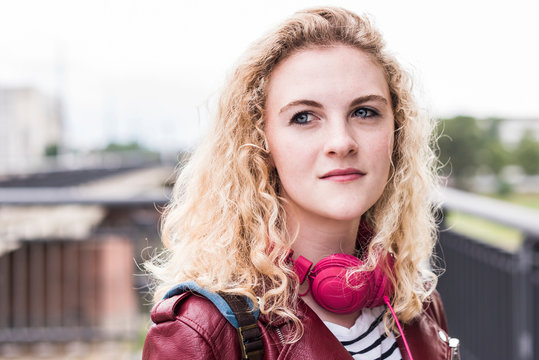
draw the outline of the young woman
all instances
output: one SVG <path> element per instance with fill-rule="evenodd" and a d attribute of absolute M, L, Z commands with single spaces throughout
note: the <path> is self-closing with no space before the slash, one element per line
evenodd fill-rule
<path fill-rule="evenodd" d="M 432 123 L 417 110 L 410 89 L 410 80 L 393 57 L 386 52 L 382 38 L 368 20 L 341 8 L 320 8 L 298 12 L 251 47 L 234 72 L 220 98 L 217 116 L 209 133 L 179 175 L 172 200 L 164 216 L 162 236 L 168 252 L 148 267 L 159 281 L 154 295 L 158 302 L 151 313 L 154 324 L 147 335 L 143 353 L 143 359 L 236 359 L 244 357 L 271 359 L 448 359 L 451 352 L 443 307 L 435 290 L 436 278 L 429 265 L 436 236 L 430 195 L 435 187 L 434 156 L 430 148 Z M 232 293 L 252 304 L 253 326 L 242 326 L 241 314 L 251 314 L 228 304 Z"/>

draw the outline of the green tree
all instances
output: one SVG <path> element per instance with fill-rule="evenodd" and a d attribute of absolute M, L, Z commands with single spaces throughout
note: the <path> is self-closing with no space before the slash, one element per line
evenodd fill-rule
<path fill-rule="evenodd" d="M 115 152 L 132 151 L 147 152 L 148 150 L 137 142 L 138 141 L 131 141 L 133 142 L 125 143 L 117 143 L 113 142 L 108 144 L 102 151 L 107 152 Z"/>
<path fill-rule="evenodd" d="M 521 166 L 523 170 L 526 174 L 531 175 L 539 174 L 539 142 L 536 138 L 531 130 L 527 130 L 523 135 L 518 144 L 514 152 L 515 162 L 516 164 Z"/>
<path fill-rule="evenodd" d="M 439 152 L 439 159 L 443 166 L 442 171 L 443 175 L 452 177 L 457 187 L 468 188 L 470 178 L 476 174 L 477 169 L 481 163 L 481 158 L 479 150 L 482 146 L 484 142 L 484 138 L 475 118 L 464 116 L 459 116 L 448 119 L 442 119 L 439 124 L 438 129 L 439 138 L 438 142 Z"/>
<path fill-rule="evenodd" d="M 479 159 L 482 166 L 488 169 L 494 175 L 499 176 L 504 167 L 510 163 L 511 157 L 509 152 L 502 143 L 499 132 L 500 132 L 500 126 L 503 120 L 496 118 L 490 118 L 485 120 L 479 121 L 483 124 L 482 139 L 482 145 L 479 151 Z"/>
<path fill-rule="evenodd" d="M 45 147 L 44 152 L 45 156 L 50 157 L 54 157 L 58 156 L 59 152 L 59 148 L 58 144 L 54 143 L 55 144 L 49 144 Z"/>

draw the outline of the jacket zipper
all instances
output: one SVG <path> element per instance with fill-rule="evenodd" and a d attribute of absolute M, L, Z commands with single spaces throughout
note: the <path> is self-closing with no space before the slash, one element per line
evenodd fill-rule
<path fill-rule="evenodd" d="M 281 331 L 280 332 L 280 328 L 276 328 L 276 331 L 278 335 L 283 346 L 285 345 L 284 337 Z"/>

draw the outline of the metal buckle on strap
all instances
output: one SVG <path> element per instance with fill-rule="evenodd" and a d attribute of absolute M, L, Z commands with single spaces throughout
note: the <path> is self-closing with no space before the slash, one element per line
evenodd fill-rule
<path fill-rule="evenodd" d="M 254 351 L 247 352 L 246 345 L 249 341 L 258 340 L 255 338 L 249 338 L 244 336 L 244 332 L 252 329 L 259 328 L 257 323 L 252 324 L 237 328 L 238 335 L 240 340 L 240 344 L 242 356 L 243 359 L 253 359 L 262 358 L 263 354 L 263 349 L 259 349 Z"/>

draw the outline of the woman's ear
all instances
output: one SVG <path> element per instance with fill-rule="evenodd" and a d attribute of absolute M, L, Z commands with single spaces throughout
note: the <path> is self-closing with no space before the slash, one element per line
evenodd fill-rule
<path fill-rule="evenodd" d="M 262 143 L 265 155 L 266 155 L 268 160 L 268 164 L 273 168 L 275 168 L 275 166 L 271 152 L 267 138 L 266 139 L 265 135 Z"/>
<path fill-rule="evenodd" d="M 267 155 L 268 163 L 269 166 L 276 171 L 275 162 L 274 164 L 273 158 L 270 152 L 269 151 L 265 154 Z"/>

